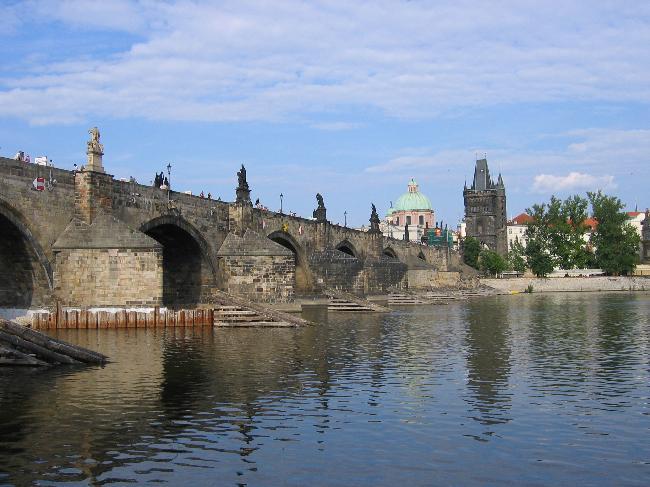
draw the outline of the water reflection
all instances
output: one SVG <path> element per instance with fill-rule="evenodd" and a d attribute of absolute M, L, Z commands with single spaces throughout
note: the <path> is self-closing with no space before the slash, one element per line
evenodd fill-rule
<path fill-rule="evenodd" d="M 511 346 L 509 342 L 509 325 L 507 312 L 508 304 L 504 301 L 471 300 L 466 307 L 467 374 L 469 391 L 473 396 L 467 401 L 479 415 L 472 418 L 484 425 L 492 425 L 506 422 L 510 420 L 508 413 L 511 403 L 511 395 L 508 385 L 510 370 Z M 486 434 L 490 433 L 489 429 Z"/>
<path fill-rule="evenodd" d="M 633 485 L 648 477 L 647 448 L 647 400 L 650 395 L 648 358 L 650 300 L 647 294 L 501 296 L 436 307 L 404 308 L 388 315 L 312 315 L 324 323 L 305 329 L 230 330 L 197 329 L 60 331 L 62 338 L 108 354 L 114 361 L 104 368 L 0 369 L 0 484 L 17 485 L 71 483 L 91 484 L 165 482 L 175 485 L 305 485 L 380 485 L 441 483 L 445 484 L 548 483 L 597 483 L 612 472 Z"/>

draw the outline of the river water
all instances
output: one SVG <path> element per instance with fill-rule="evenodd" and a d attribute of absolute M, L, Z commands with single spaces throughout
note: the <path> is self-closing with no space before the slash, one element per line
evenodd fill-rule
<path fill-rule="evenodd" d="M 539 294 L 480 298 L 444 306 L 403 308 L 386 315 L 313 314 L 307 317 L 320 321 L 319 326 L 300 329 L 65 330 L 58 337 L 108 354 L 114 362 L 104 367 L 62 367 L 43 370 L 0 368 L 0 485 L 82 485 L 164 483 L 172 485 L 408 486 L 425 485 L 650 485 L 650 294 Z"/>

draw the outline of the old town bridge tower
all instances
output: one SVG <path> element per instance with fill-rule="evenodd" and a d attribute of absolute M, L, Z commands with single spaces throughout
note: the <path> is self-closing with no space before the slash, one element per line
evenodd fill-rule
<path fill-rule="evenodd" d="M 500 173 L 496 183 L 491 178 L 488 167 L 487 160 L 483 158 L 476 161 L 474 176 L 472 185 L 468 188 L 466 183 L 463 191 L 465 212 L 466 235 L 476 238 L 484 245 L 502 255 L 507 254 L 506 213 L 506 196 L 504 184 Z"/>

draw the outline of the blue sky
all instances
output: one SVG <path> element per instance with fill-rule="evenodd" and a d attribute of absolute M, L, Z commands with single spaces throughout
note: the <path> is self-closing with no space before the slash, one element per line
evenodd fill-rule
<path fill-rule="evenodd" d="M 10 2 L 0 0 L 0 154 L 9 156 L 21 149 L 34 156 L 47 154 L 60 168 L 83 162 L 88 128 L 95 125 L 101 129 L 106 171 L 118 177 L 134 176 L 144 184 L 171 162 L 174 189 L 208 192 L 232 201 L 238 166 L 245 163 L 254 197 L 273 209 L 279 209 L 279 193 L 284 193 L 284 209 L 310 217 L 317 191 L 323 193 L 330 220 L 342 223 L 345 210 L 351 225 L 367 223 L 372 201 L 382 213 L 406 188 L 409 177 L 415 177 L 432 201 L 438 220 L 455 223 L 463 214 L 462 186 L 472 177 L 475 155 L 486 153 L 492 173 L 502 172 L 507 191 L 509 216 L 514 216 L 533 203 L 598 189 L 619 196 L 630 209 L 650 207 L 648 162 L 650 158 L 650 3 L 593 1 L 534 2 L 312 1 L 87 1 L 75 0 Z"/>

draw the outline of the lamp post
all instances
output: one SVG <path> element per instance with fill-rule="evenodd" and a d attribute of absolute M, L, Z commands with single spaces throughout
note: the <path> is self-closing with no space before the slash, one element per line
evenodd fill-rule
<path fill-rule="evenodd" d="M 344 227 L 347 227 L 347 211 L 344 211 Z"/>
<path fill-rule="evenodd" d="M 171 176 L 171 167 L 172 169 L 171 163 L 168 163 L 167 167 L 168 177 L 167 191 L 168 195 L 168 205 L 170 201 L 170 196 Z"/>
<path fill-rule="evenodd" d="M 283 214 L 283 195 L 284 194 L 280 193 L 280 204 L 281 202 L 280 210 L 280 214 Z"/>

